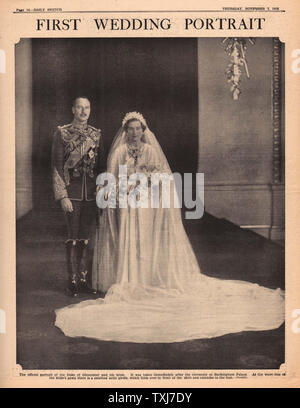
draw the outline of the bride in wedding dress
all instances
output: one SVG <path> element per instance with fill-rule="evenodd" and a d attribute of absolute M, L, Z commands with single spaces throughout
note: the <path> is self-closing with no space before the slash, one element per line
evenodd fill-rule
<path fill-rule="evenodd" d="M 230 333 L 275 329 L 284 322 L 284 293 L 280 289 L 274 290 L 244 281 L 223 280 L 206 276 L 201 273 L 194 253 L 182 223 L 180 209 L 172 205 L 166 209 L 162 202 L 162 187 L 158 188 L 158 205 L 152 207 L 150 175 L 155 173 L 171 175 L 169 164 L 157 140 L 140 113 L 130 112 L 125 117 L 112 145 L 108 159 L 107 172 L 115 177 L 116 183 L 114 189 L 101 185 L 98 193 L 102 201 L 113 203 L 102 210 L 96 234 L 93 264 L 93 288 L 106 293 L 106 297 L 93 300 L 88 300 L 56 310 L 56 325 L 68 336 L 74 337 L 81 336 L 110 341 L 146 343 L 165 343 L 215 337 Z M 133 187 L 136 173 L 140 176 L 140 186 L 145 179 L 144 190 Z M 128 205 L 124 205 L 124 199 L 128 201 Z M 126 174 L 121 173 L 126 168 Z M 128 183 L 124 185 L 124 178 Z"/>

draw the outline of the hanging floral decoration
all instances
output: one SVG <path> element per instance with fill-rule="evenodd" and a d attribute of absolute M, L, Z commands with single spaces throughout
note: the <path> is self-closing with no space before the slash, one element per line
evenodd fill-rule
<path fill-rule="evenodd" d="M 234 100 L 238 100 L 239 96 L 241 92 L 240 87 L 241 78 L 242 74 L 242 68 L 244 68 L 247 78 L 250 78 L 246 57 L 246 53 L 247 45 L 246 47 L 247 39 L 245 38 L 235 38 L 227 37 L 221 42 L 226 45 L 225 51 L 230 57 L 230 62 L 225 73 L 227 81 L 230 85 L 230 90 L 232 93 Z M 253 45 L 255 44 L 255 39 L 249 37 L 248 41 Z"/>

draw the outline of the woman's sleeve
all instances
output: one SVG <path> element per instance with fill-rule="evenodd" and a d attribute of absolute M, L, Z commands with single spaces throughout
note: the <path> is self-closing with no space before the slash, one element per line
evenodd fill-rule
<path fill-rule="evenodd" d="M 124 163 L 124 150 L 123 146 L 120 146 L 113 152 L 110 158 L 108 165 L 108 169 L 107 171 L 111 173 L 117 178 L 118 178 L 119 170 L 119 165 L 125 164 Z"/>
<path fill-rule="evenodd" d="M 163 163 L 161 163 L 155 149 L 151 146 L 149 145 L 148 149 L 147 150 L 147 158 L 148 164 L 150 168 L 154 168 L 151 170 L 154 172 L 163 172 Z"/>

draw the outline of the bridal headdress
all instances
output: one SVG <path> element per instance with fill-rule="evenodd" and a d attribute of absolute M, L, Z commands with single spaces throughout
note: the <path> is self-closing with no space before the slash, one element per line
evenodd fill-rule
<path fill-rule="evenodd" d="M 124 127 L 126 123 L 130 120 L 135 119 L 139 120 L 146 128 L 147 126 L 146 121 L 141 113 L 134 111 L 135 112 L 131 112 L 127 113 L 123 119 L 122 123 L 122 127 Z"/>

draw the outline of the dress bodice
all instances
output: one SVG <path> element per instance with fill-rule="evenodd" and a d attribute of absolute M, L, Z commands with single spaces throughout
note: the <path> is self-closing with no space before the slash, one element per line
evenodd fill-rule
<path fill-rule="evenodd" d="M 160 164 L 156 156 L 155 149 L 150 145 L 146 143 L 142 143 L 139 148 L 135 148 L 126 143 L 118 147 L 111 162 L 111 167 L 110 171 L 116 175 L 117 177 L 118 173 L 118 165 L 127 165 L 127 172 L 128 176 L 134 173 L 144 173 L 148 175 L 152 172 L 156 172 L 160 170 Z"/>

